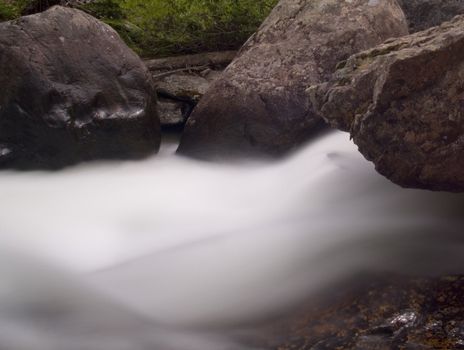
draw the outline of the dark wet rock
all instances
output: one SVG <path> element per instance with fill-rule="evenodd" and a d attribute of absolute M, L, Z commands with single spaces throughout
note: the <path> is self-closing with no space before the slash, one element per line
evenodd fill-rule
<path fill-rule="evenodd" d="M 2 91 L 0 98 L 0 144 L 3 150 L 0 159 L 1 166 L 27 168 L 58 167 L 84 160 L 108 158 L 136 158 L 145 156 L 157 150 L 160 142 L 159 122 L 156 110 L 156 91 L 150 75 L 142 61 L 123 42 L 114 30 L 92 17 L 78 10 L 56 6 L 43 13 L 0 24 L 0 84 Z"/>
<path fill-rule="evenodd" d="M 158 109 L 162 127 L 183 127 L 185 124 L 193 109 L 214 81 L 219 78 L 222 72 L 217 70 L 208 69 L 204 69 L 198 72 L 164 73 L 159 72 L 153 75 L 154 80 L 157 87 L 157 92 L 159 97 Z"/>
<path fill-rule="evenodd" d="M 159 97 L 158 102 L 158 113 L 160 118 L 161 126 L 169 128 L 172 127 L 182 127 L 185 123 L 192 109 L 191 104 L 167 98 Z"/>
<path fill-rule="evenodd" d="M 463 114 L 464 92 L 464 15 L 435 28 L 383 44 L 371 50 L 354 55 L 346 62 L 344 67 L 336 72 L 331 82 L 309 89 L 313 104 L 317 105 L 324 118 L 335 127 L 350 132 L 361 153 L 375 164 L 378 171 L 396 183 L 404 186 L 437 190 L 464 191 L 464 118 Z"/>
<path fill-rule="evenodd" d="M 266 349 L 293 350 L 332 350 L 336 349 L 371 350 L 452 350 L 464 349 L 464 276 L 453 276 L 438 278 L 408 278 L 396 276 L 378 278 L 357 290 L 337 298 L 328 305 L 310 307 L 269 327 L 262 335 L 265 340 L 253 343 Z"/>
<path fill-rule="evenodd" d="M 159 98 L 158 110 L 162 127 L 165 128 L 183 128 L 192 111 L 202 97 L 206 92 L 212 83 L 220 77 L 224 68 L 229 64 L 236 55 L 236 51 L 226 51 L 222 52 L 214 52 L 172 57 L 161 58 L 145 61 L 146 65 L 153 74 L 153 79 L 157 87 L 157 91 Z"/>
<path fill-rule="evenodd" d="M 455 15 L 464 14 L 464 0 L 398 0 L 405 13 L 409 23 L 411 33 L 420 31 L 439 25 L 444 22 L 451 20 Z"/>
<path fill-rule="evenodd" d="M 234 51 L 215 52 L 164 58 L 156 59 L 145 61 L 145 63 L 153 75 L 153 79 L 157 87 L 157 92 L 159 97 L 158 110 L 162 127 L 165 128 L 183 128 L 192 111 L 213 82 L 220 77 L 224 68 L 233 58 L 236 54 L 235 50 Z"/>
<path fill-rule="evenodd" d="M 294 0 L 281 0 L 256 34 L 251 37 L 225 72 L 209 89 L 190 117 L 178 151 L 187 155 L 204 158 L 265 155 L 279 156 L 300 145 L 308 139 L 324 122 L 314 114 L 304 91 L 308 86 L 327 80 L 339 61 L 358 51 L 374 46 L 388 38 L 407 34 L 408 29 L 404 15 L 395 0 L 378 1 L 374 0 L 355 0 L 351 1 L 325 0 L 308 1 Z"/>

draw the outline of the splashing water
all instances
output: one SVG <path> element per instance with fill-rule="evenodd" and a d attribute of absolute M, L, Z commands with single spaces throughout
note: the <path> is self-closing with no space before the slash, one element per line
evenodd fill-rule
<path fill-rule="evenodd" d="M 284 310 L 360 273 L 390 271 L 419 274 L 464 273 L 463 195 L 401 189 L 377 174 L 370 163 L 363 159 L 344 133 L 334 132 L 314 142 L 298 153 L 280 163 L 212 164 L 176 157 L 167 149 L 160 156 L 141 162 L 89 164 L 58 172 L 0 173 L 0 239 L 2 250 L 0 265 L 0 343 L 10 350 L 109 350 L 150 349 L 198 350 L 244 349 L 216 329 L 246 324 Z"/>

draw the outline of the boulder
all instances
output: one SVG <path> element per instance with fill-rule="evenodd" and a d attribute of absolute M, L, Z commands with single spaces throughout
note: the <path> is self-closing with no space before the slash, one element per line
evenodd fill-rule
<path fill-rule="evenodd" d="M 197 73 L 196 72 L 162 73 L 154 74 L 153 77 L 156 85 L 159 98 L 158 103 L 158 111 L 162 127 L 170 127 L 183 128 L 193 109 L 207 90 L 213 81 L 217 79 L 222 72 L 219 71 L 207 69 Z"/>
<path fill-rule="evenodd" d="M 138 56 L 127 47 L 115 31 L 105 24 L 79 10 L 56 6 L 42 13 L 21 18 L 17 20 L 0 24 L 0 85 L 2 89 L 0 96 L 0 167 L 39 168 L 58 167 L 84 160 L 116 158 L 140 158 L 158 150 L 160 141 L 160 127 L 156 109 L 156 91 L 149 72 Z"/>
<path fill-rule="evenodd" d="M 442 23 L 451 20 L 455 15 L 464 14 L 464 0 L 398 0 L 405 13 L 409 23 L 411 33 L 424 30 L 441 24 Z"/>
<path fill-rule="evenodd" d="M 388 38 L 408 34 L 408 28 L 403 12 L 394 0 L 353 0 L 349 1 L 327 0 L 302 1 L 297 0 L 281 0 L 257 32 L 248 41 L 222 75 L 208 90 L 189 118 L 179 149 L 179 153 L 202 158 L 218 158 L 244 156 L 280 156 L 306 141 L 322 124 L 322 120 L 314 113 L 305 93 L 307 86 L 328 80 L 339 60 L 348 58 L 351 54 L 376 45 Z"/>
<path fill-rule="evenodd" d="M 335 127 L 349 132 L 364 156 L 374 162 L 377 170 L 396 183 L 406 187 L 424 188 L 433 190 L 464 191 L 464 15 L 459 17 L 434 28 L 395 40 L 391 40 L 373 49 L 354 55 L 345 62 L 343 67 L 337 71 L 331 81 L 309 89 L 311 100 L 325 120 Z"/>

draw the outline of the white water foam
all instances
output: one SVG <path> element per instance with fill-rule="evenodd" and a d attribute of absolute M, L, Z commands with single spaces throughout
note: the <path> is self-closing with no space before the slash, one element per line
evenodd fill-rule
<path fill-rule="evenodd" d="M 0 243 L 11 255 L 2 262 L 1 277 L 10 287 L 0 291 L 0 313 L 0 325 L 9 332 L 0 332 L 0 345 L 8 342 L 10 350 L 86 350 L 145 349 L 214 350 L 235 348 L 227 340 L 210 334 L 211 329 L 220 326 L 239 325 L 284 309 L 360 272 L 392 271 L 419 274 L 464 273 L 463 195 L 402 189 L 377 174 L 370 163 L 363 159 L 346 134 L 334 131 L 286 160 L 276 163 L 213 164 L 186 159 L 172 155 L 170 149 L 160 156 L 140 162 L 88 164 L 57 172 L 0 172 Z M 37 315 L 37 308 L 46 313 L 48 332 L 29 321 Z M 90 332 L 84 332 L 89 319 L 96 319 Z M 24 263 L 32 256 L 39 264 Z M 30 338 L 31 348 L 23 342 Z M 52 313 L 57 308 L 63 312 Z"/>

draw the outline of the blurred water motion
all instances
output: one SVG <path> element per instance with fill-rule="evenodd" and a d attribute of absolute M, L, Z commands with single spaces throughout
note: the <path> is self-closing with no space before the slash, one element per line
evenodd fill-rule
<path fill-rule="evenodd" d="M 338 294 L 353 287 L 348 281 L 362 273 L 398 272 L 419 275 L 464 274 L 463 195 L 401 189 L 376 173 L 371 164 L 362 158 L 346 134 L 334 132 L 309 145 L 302 151 L 279 163 L 210 164 L 173 156 L 170 146 L 160 156 L 141 162 L 89 164 L 58 172 L 0 173 L 0 239 L 2 250 L 0 266 L 0 348 L 11 350 L 139 350 L 198 350 L 245 349 L 231 331 L 269 318 L 317 296 L 328 296 L 335 285 Z"/>

